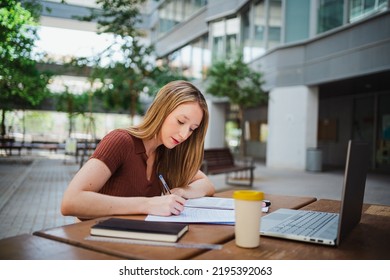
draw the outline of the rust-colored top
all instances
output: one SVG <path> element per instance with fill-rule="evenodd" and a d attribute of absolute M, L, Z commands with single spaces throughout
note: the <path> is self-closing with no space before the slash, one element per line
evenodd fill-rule
<path fill-rule="evenodd" d="M 161 195 L 161 186 L 158 180 L 155 170 L 152 171 L 152 175 L 149 182 L 146 175 L 146 162 L 147 158 L 142 140 L 131 135 L 126 130 L 120 129 L 116 129 L 106 135 L 101 141 L 94 152 L 91 157 L 98 159 L 105 163 L 110 170 L 112 175 L 99 192 L 100 193 L 114 196 L 129 197 L 142 196 L 149 197 Z"/>

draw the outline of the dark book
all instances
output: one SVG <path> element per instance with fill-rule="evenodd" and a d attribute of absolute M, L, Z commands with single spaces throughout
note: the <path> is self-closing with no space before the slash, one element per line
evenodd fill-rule
<path fill-rule="evenodd" d="M 112 237 L 136 239 L 147 240 L 171 242 L 175 242 L 187 232 L 189 228 L 188 224 L 165 222 L 158 222 L 139 220 L 135 220 L 116 218 L 109 218 L 109 219 L 101 221 L 91 227 L 90 233 L 93 235 Z"/>

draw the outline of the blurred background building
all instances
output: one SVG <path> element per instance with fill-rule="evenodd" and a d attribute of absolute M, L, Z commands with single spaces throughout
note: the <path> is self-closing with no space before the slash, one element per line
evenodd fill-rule
<path fill-rule="evenodd" d="M 236 120 L 236 109 L 226 100 L 208 96 L 211 118 L 210 128 L 206 140 L 206 147 L 230 146 L 233 151 L 240 141 L 246 141 L 246 155 L 265 161 L 267 166 L 300 169 L 307 168 L 309 152 L 315 151 L 322 165 L 341 166 L 345 163 L 345 153 L 348 139 L 367 140 L 371 145 L 371 169 L 390 173 L 390 0 L 303 0 L 297 1 L 273 0 L 150 0 L 141 8 L 143 20 L 139 27 L 147 33 L 145 40 L 156 45 L 156 63 L 166 62 L 173 68 L 177 69 L 202 89 L 206 88 L 205 71 L 218 59 L 226 58 L 238 51 L 242 51 L 246 63 L 264 75 L 264 88 L 269 94 L 268 106 L 249 109 L 245 112 L 247 132 L 244 139 L 240 139 L 237 129 L 226 129 Z M 93 1 L 68 0 L 65 4 L 60 1 L 40 1 L 44 7 L 50 8 L 50 12 L 44 9 L 40 24 L 55 33 L 45 38 L 43 32 L 40 38 L 53 42 L 61 40 L 60 29 L 73 32 L 68 41 L 78 42 L 77 32 L 82 32 L 81 37 L 95 33 L 95 23 L 75 21 L 74 16 L 87 15 L 90 8 L 100 9 Z M 82 77 L 69 75 L 60 79 L 78 87 L 83 85 Z M 89 41 L 97 48 L 110 40 L 109 36 L 91 37 Z M 57 47 L 52 46 L 53 57 Z M 79 47 L 75 52 L 83 52 Z M 55 85 L 61 87 L 61 81 Z"/>

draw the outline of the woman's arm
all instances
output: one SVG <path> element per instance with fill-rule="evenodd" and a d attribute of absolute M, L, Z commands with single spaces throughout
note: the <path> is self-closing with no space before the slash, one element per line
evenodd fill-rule
<path fill-rule="evenodd" d="M 78 172 L 71 181 L 67 189 L 64 194 L 61 207 L 61 211 L 63 215 L 76 216 L 80 218 L 89 218 L 114 215 L 139 214 L 151 214 L 167 216 L 172 214 L 177 215 L 184 209 L 183 205 L 185 201 L 182 197 L 175 195 L 162 196 L 147 198 L 149 197 L 118 197 L 97 193 L 110 177 L 111 173 L 108 167 L 101 161 L 97 159 L 89 159 L 86 163 Z"/>
<path fill-rule="evenodd" d="M 192 180 L 188 186 L 189 187 L 181 188 L 175 188 L 171 190 L 171 194 L 176 194 L 183 197 L 187 199 L 190 198 L 196 198 L 206 196 L 211 196 L 215 193 L 215 189 L 214 185 L 210 180 L 203 172 L 199 170 Z"/>

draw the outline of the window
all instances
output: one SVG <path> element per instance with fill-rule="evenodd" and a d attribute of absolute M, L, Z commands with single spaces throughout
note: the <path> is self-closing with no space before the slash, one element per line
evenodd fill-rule
<path fill-rule="evenodd" d="M 349 0 L 350 9 L 349 12 L 350 22 L 354 22 L 379 11 L 383 11 L 387 9 L 387 0 Z"/>
<path fill-rule="evenodd" d="M 334 0 L 319 0 L 318 12 L 318 16 L 317 33 L 322 33 L 340 26 L 342 26 L 343 22 L 344 6 L 344 1 Z"/>
<path fill-rule="evenodd" d="M 220 21 L 212 23 L 211 28 L 212 44 L 213 44 L 212 48 L 213 60 L 218 60 L 224 57 L 225 56 L 224 47 L 224 41 L 223 43 L 225 32 L 225 22 L 223 21 Z"/>
<path fill-rule="evenodd" d="M 205 71 L 209 68 L 210 64 L 210 52 L 208 46 L 208 39 L 207 35 L 205 35 L 185 46 L 170 54 L 166 57 L 157 61 L 160 63 L 166 62 L 171 69 L 177 70 L 183 75 L 189 78 L 193 78 L 200 79 L 205 78 Z"/>
<path fill-rule="evenodd" d="M 265 29 L 266 21 L 265 23 L 266 17 L 265 12 L 264 3 L 263 1 L 259 1 L 254 7 L 254 35 L 253 54 L 252 52 L 253 57 L 256 57 L 262 55 L 265 51 Z"/>
<path fill-rule="evenodd" d="M 275 47 L 279 45 L 281 40 L 281 34 L 282 18 L 281 1 L 279 0 L 272 0 L 269 4 L 269 9 L 268 30 L 268 49 Z"/>
<path fill-rule="evenodd" d="M 241 35 L 243 48 L 243 57 L 245 62 L 249 62 L 250 61 L 252 56 L 251 53 L 251 47 L 252 49 L 251 42 L 251 38 L 250 17 L 250 10 L 247 10 L 247 11 L 243 13 L 241 18 L 242 26 L 242 31 Z"/>

